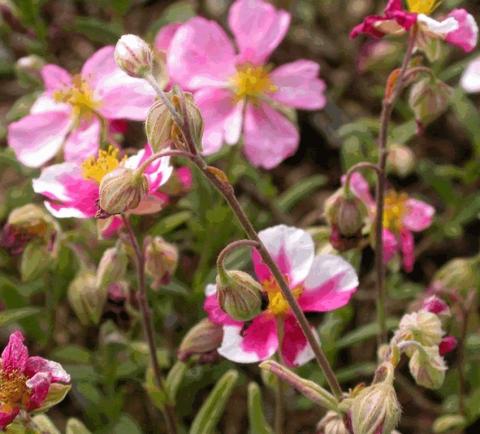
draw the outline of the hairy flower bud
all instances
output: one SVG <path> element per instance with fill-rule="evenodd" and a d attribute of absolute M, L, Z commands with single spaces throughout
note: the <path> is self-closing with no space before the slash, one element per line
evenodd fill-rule
<path fill-rule="evenodd" d="M 94 272 L 84 270 L 80 272 L 74 280 L 70 284 L 68 290 L 68 299 L 71 306 L 80 321 L 83 325 L 98 324 L 102 314 L 107 297 L 107 288 L 99 288 L 96 284 L 96 276 Z"/>
<path fill-rule="evenodd" d="M 120 244 L 118 242 L 116 246 L 105 250 L 99 263 L 96 276 L 96 283 L 97 287 L 107 287 L 111 284 L 118 282 L 124 277 L 128 263 L 128 259 L 125 248 Z"/>
<path fill-rule="evenodd" d="M 440 355 L 438 346 L 422 347 L 417 346 L 410 359 L 409 366 L 410 372 L 417 384 L 430 389 L 438 389 L 443 384 L 445 377 L 445 372 L 447 368 L 444 360 Z"/>
<path fill-rule="evenodd" d="M 415 156 L 412 150 L 408 146 L 402 145 L 393 145 L 388 149 L 387 166 L 388 170 L 397 175 L 401 177 L 405 177 L 412 173 L 414 169 L 415 165 Z"/>
<path fill-rule="evenodd" d="M 147 43 L 139 37 L 131 34 L 127 34 L 122 36 L 118 41 L 115 48 L 115 61 L 120 69 L 121 69 L 129 75 L 133 77 L 142 78 L 152 71 L 153 63 L 153 52 Z"/>
<path fill-rule="evenodd" d="M 153 238 L 147 238 L 145 241 L 145 271 L 147 275 L 153 278 L 152 288 L 157 289 L 162 285 L 168 284 L 178 265 L 178 250 L 176 246 L 167 242 L 161 237 L 158 236 Z"/>
<path fill-rule="evenodd" d="M 108 215 L 120 214 L 137 207 L 142 199 L 148 194 L 148 182 L 146 176 L 133 170 L 124 167 L 120 167 L 104 176 L 100 184 L 99 200 L 100 216 L 103 216 L 102 212 Z"/>
<path fill-rule="evenodd" d="M 467 258 L 457 258 L 450 261 L 440 268 L 434 276 L 433 281 L 441 284 L 442 287 L 452 290 L 457 290 L 464 294 L 464 295 L 473 289 L 480 287 L 480 257 Z"/>
<path fill-rule="evenodd" d="M 441 322 L 437 315 L 427 311 L 420 311 L 404 315 L 400 321 L 398 330 L 395 335 L 395 339 L 398 341 L 399 339 L 408 340 L 414 340 L 421 344 L 421 345 L 430 346 L 438 345 L 441 341 L 444 334 Z"/>
<path fill-rule="evenodd" d="M 219 303 L 223 311 L 229 315 L 234 319 L 240 321 L 248 321 L 254 318 L 261 312 L 262 302 L 262 295 L 261 297 L 262 288 L 260 284 L 247 273 L 236 270 L 219 270 L 217 277 L 217 294 Z"/>
<path fill-rule="evenodd" d="M 328 411 L 324 417 L 320 421 L 317 425 L 316 430 L 316 434 L 350 434 L 344 422 L 342 415 L 334 411 Z"/>
<path fill-rule="evenodd" d="M 221 345 L 223 337 L 223 327 L 210 321 L 208 318 L 205 318 L 188 331 L 181 343 L 177 353 L 178 358 L 182 361 L 186 361 L 193 356 L 199 356 L 199 361 L 209 361 L 217 354 L 216 350 Z"/>

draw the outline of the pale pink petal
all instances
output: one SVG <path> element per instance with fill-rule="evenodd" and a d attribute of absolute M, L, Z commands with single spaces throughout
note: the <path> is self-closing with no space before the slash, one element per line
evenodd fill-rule
<path fill-rule="evenodd" d="M 223 326 L 224 334 L 222 343 L 218 351 L 219 354 L 228 359 L 238 363 L 252 363 L 261 361 L 271 357 L 276 351 L 278 347 L 278 340 L 276 327 L 276 323 L 274 317 L 268 314 L 262 314 L 255 318 L 250 325 L 244 327 L 240 325 L 227 325 Z"/>
<path fill-rule="evenodd" d="M 316 311 L 321 312 L 330 311 L 341 307 L 347 304 L 353 294 L 357 289 L 359 284 L 357 274 L 351 265 L 340 256 L 326 254 L 315 257 L 310 271 L 304 283 L 304 291 L 298 301 L 304 311 Z"/>
<path fill-rule="evenodd" d="M 87 81 L 92 89 L 96 88 L 99 82 L 103 80 L 105 77 L 115 73 L 118 69 L 114 59 L 114 54 L 115 46 L 105 46 L 95 52 L 92 56 L 87 59 L 82 68 L 81 73 L 82 78 Z"/>
<path fill-rule="evenodd" d="M 301 229 L 296 228 L 283 225 L 278 225 L 259 232 L 259 236 L 267 249 L 279 267 L 282 273 L 288 277 L 291 288 L 304 281 L 308 274 L 312 265 L 314 257 L 314 245 L 310 234 Z M 259 271 L 258 259 L 254 258 L 255 263 L 255 271 Z M 262 279 L 262 271 L 260 271 L 258 278 Z"/>
<path fill-rule="evenodd" d="M 358 172 L 354 172 L 350 179 L 350 189 L 356 197 L 362 201 L 366 205 L 368 209 L 375 207 L 375 202 L 370 192 L 370 187 L 366 179 Z M 346 177 L 345 174 L 342 178 L 342 184 L 346 183 L 345 182 Z"/>
<path fill-rule="evenodd" d="M 222 325 L 241 326 L 242 323 L 233 319 L 227 314 L 222 310 L 218 302 L 216 284 L 209 284 L 206 288 L 206 296 L 203 307 L 209 318 L 213 323 Z"/>
<path fill-rule="evenodd" d="M 272 5 L 261 0 L 237 0 L 230 8 L 228 20 L 240 52 L 238 62 L 249 62 L 255 64 L 263 64 L 284 38 L 288 30 L 290 22 L 290 14 L 282 10 L 278 10 Z"/>
<path fill-rule="evenodd" d="M 242 119 L 243 103 L 236 103 L 230 90 L 226 89 L 206 88 L 195 93 L 195 100 L 202 114 L 204 121 L 204 130 L 202 144 L 204 154 L 209 155 L 218 151 L 225 142 L 229 144 L 234 144 L 238 142 L 240 138 L 242 123 Z"/>
<path fill-rule="evenodd" d="M 441 21 L 438 21 L 426 15 L 422 14 L 418 14 L 417 21 L 421 29 L 427 34 L 432 37 L 437 38 L 443 39 L 447 37 L 447 35 L 459 29 L 459 24 L 455 18 L 451 17 L 445 19 Z"/>
<path fill-rule="evenodd" d="M 20 331 L 16 331 L 10 334 L 9 340 L 1 355 L 1 363 L 2 361 L 1 369 L 5 371 L 16 371 L 20 373 L 24 372 L 28 358 L 28 350 L 24 343 L 24 336 Z"/>
<path fill-rule="evenodd" d="M 7 427 L 10 423 L 14 421 L 20 410 L 20 408 L 16 407 L 18 408 L 14 408 L 10 411 L 6 412 L 0 411 L 0 429 L 3 429 Z"/>
<path fill-rule="evenodd" d="M 324 93 L 326 87 L 324 81 L 318 78 L 320 66 L 315 62 L 306 60 L 299 60 L 294 62 L 283 65 L 275 69 L 270 75 L 271 80 L 276 87 L 276 91 L 270 94 L 271 98 L 290 107 L 313 110 L 323 108 L 327 102 Z"/>
<path fill-rule="evenodd" d="M 155 49 L 160 51 L 167 52 L 174 36 L 176 32 L 181 25 L 180 23 L 172 23 L 164 26 L 160 29 L 155 38 L 154 45 Z"/>
<path fill-rule="evenodd" d="M 480 57 L 476 57 L 473 61 L 469 63 L 462 75 L 460 83 L 461 87 L 468 93 L 473 93 L 480 92 Z"/>
<path fill-rule="evenodd" d="M 230 77 L 235 74 L 235 55 L 233 46 L 224 31 L 216 22 L 207 20 L 201 17 L 196 17 L 189 20 L 178 29 L 171 42 L 167 57 L 168 69 L 173 80 L 187 88 L 196 90 L 208 86 L 222 87 L 226 85 Z"/>
<path fill-rule="evenodd" d="M 101 126 L 99 120 L 95 117 L 80 123 L 80 125 L 70 133 L 65 142 L 64 147 L 64 157 L 66 161 L 82 162 L 91 156 L 95 156 L 98 151 L 100 143 L 100 132 Z"/>
<path fill-rule="evenodd" d="M 404 227 L 414 232 L 423 231 L 431 225 L 435 211 L 433 207 L 426 203 L 422 201 L 415 199 L 411 198 L 406 201 L 406 210 L 402 222 Z"/>
<path fill-rule="evenodd" d="M 278 165 L 287 158 L 295 153 L 298 147 L 299 139 L 299 134 L 295 126 L 284 116 L 265 103 L 261 103 L 257 106 L 251 104 L 247 104 L 244 124 L 244 151 L 248 159 L 253 165 L 267 169 L 272 169 Z"/>
<path fill-rule="evenodd" d="M 62 89 L 70 87 L 72 85 L 72 81 L 71 76 L 68 71 L 56 65 L 52 64 L 47 64 L 42 68 L 41 73 L 45 88 L 45 90 L 49 91 L 53 91 Z"/>
<path fill-rule="evenodd" d="M 67 162 L 65 163 L 53 165 L 43 169 L 39 178 L 33 180 L 33 189 L 37 194 L 41 194 L 50 199 L 44 204 L 54 216 L 61 218 L 73 217 L 80 218 L 87 218 L 94 217 L 97 211 L 96 203 L 98 199 L 98 184 L 92 181 L 83 178 L 81 167 L 75 163 Z"/>
<path fill-rule="evenodd" d="M 384 263 L 388 263 L 395 255 L 398 251 L 398 243 L 395 235 L 390 231 L 384 228 L 383 233 L 383 255 Z"/>
<path fill-rule="evenodd" d="M 66 111 L 54 111 L 28 115 L 16 122 L 11 123 L 8 127 L 8 141 L 9 145 L 14 151 L 18 160 L 27 166 L 32 167 L 40 167 L 54 157 L 60 150 L 71 125 L 70 113 Z"/>
<path fill-rule="evenodd" d="M 54 361 L 48 360 L 38 356 L 29 357 L 26 364 L 25 373 L 28 377 L 32 377 L 39 372 L 46 373 L 50 374 L 52 382 L 69 383 L 71 379 L 70 376 L 63 368 L 60 364 Z"/>
<path fill-rule="evenodd" d="M 404 270 L 408 273 L 408 272 L 412 272 L 415 260 L 414 243 L 414 238 L 413 233 L 405 229 L 400 232 L 400 238 L 399 243 L 403 258 L 402 262 Z"/>
<path fill-rule="evenodd" d="M 160 192 L 152 192 L 143 199 L 137 207 L 129 211 L 132 214 L 138 215 L 142 215 L 153 214 L 161 211 L 167 206 L 169 202 L 169 198 L 167 194 Z"/>
<path fill-rule="evenodd" d="M 47 397 L 51 382 L 51 374 L 47 372 L 38 372 L 25 383 L 30 390 L 29 400 L 27 407 L 30 411 L 40 407 Z"/>
<path fill-rule="evenodd" d="M 452 17 L 457 20 L 459 27 L 458 29 L 447 34 L 446 41 L 451 44 L 460 47 L 466 52 L 471 52 L 476 47 L 478 38 L 478 26 L 473 16 L 464 9 L 455 9 L 449 13 L 448 17 Z"/>
<path fill-rule="evenodd" d="M 314 358 L 314 354 L 301 329 L 293 315 L 289 315 L 285 317 L 284 324 L 284 338 L 282 344 L 282 355 L 287 365 L 294 367 L 301 366 Z"/>
<path fill-rule="evenodd" d="M 101 220 L 102 224 L 99 229 L 99 234 L 102 239 L 108 239 L 113 237 L 117 235 L 119 231 L 123 226 L 123 219 L 119 216 L 111 216 L 106 219 Z"/>

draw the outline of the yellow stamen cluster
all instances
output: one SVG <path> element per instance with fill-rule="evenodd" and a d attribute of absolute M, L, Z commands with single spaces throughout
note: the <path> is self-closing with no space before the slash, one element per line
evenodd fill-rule
<path fill-rule="evenodd" d="M 90 87 L 86 81 L 82 79 L 80 75 L 75 75 L 72 79 L 72 86 L 61 90 L 58 90 L 53 93 L 53 97 L 56 102 L 70 104 L 72 107 L 74 116 L 78 118 L 92 115 L 93 113 L 97 111 L 100 106 L 100 102 L 96 100 Z"/>
<path fill-rule="evenodd" d="M 22 373 L 15 371 L 4 371 L 0 373 L 0 412 L 9 412 L 21 405 L 24 405 L 28 399 L 29 395 L 29 391 L 26 385 L 27 377 Z"/>
<path fill-rule="evenodd" d="M 232 77 L 231 82 L 235 95 L 235 99 L 239 101 L 245 98 L 255 99 L 267 93 L 272 93 L 276 91 L 277 87 L 272 82 L 269 76 L 269 69 L 263 66 L 255 66 L 247 64 L 238 68 L 236 74 Z"/>
<path fill-rule="evenodd" d="M 407 0 L 408 10 L 413 13 L 429 15 L 436 9 L 439 4 L 440 4 L 441 0 Z"/>
<path fill-rule="evenodd" d="M 278 285 L 273 277 L 263 282 L 262 283 L 263 288 L 267 295 L 268 299 L 268 305 L 267 310 L 272 314 L 276 316 L 283 315 L 288 312 L 290 308 L 288 303 L 284 297 Z M 293 295 L 297 298 L 302 294 L 303 290 L 302 286 L 299 286 L 292 289 Z"/>
<path fill-rule="evenodd" d="M 385 204 L 383 218 L 383 223 L 384 227 L 390 230 L 395 231 L 400 231 L 402 224 L 402 220 L 406 210 L 406 202 L 408 199 L 408 195 L 405 193 L 398 193 L 394 191 L 388 191 L 385 197 Z"/>
<path fill-rule="evenodd" d="M 112 146 L 111 146 L 106 150 L 99 150 L 97 158 L 93 157 L 88 157 L 82 164 L 83 178 L 94 181 L 100 184 L 104 176 L 117 168 L 124 160 L 120 161 L 118 155 L 118 149 Z"/>

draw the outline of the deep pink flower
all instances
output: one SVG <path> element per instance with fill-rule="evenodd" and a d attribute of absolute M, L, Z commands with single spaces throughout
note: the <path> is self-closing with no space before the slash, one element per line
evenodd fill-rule
<path fill-rule="evenodd" d="M 30 412 L 40 407 L 47 397 L 51 384 L 56 383 L 70 384 L 70 377 L 59 363 L 36 356 L 29 357 L 28 350 L 24 343 L 24 337 L 19 330 L 10 335 L 9 341 L 2 353 L 0 369 L 0 428 L 3 429 L 13 421 L 22 408 Z"/>
<path fill-rule="evenodd" d="M 154 99 L 154 92 L 144 80 L 130 77 L 117 67 L 114 60 L 114 46 L 107 46 L 94 53 L 85 63 L 80 74 L 72 76 L 63 68 L 51 64 L 44 66 L 41 72 L 46 90 L 36 101 L 32 107 L 29 115 L 9 125 L 8 132 L 8 142 L 21 162 L 29 167 L 40 167 L 50 160 L 63 148 L 66 161 L 80 161 L 98 152 L 102 125 L 101 119 L 108 121 L 120 119 L 143 121 Z"/>
<path fill-rule="evenodd" d="M 432 295 L 424 300 L 422 308 L 427 311 L 435 314 L 441 316 L 450 316 L 450 309 L 447 303 L 436 295 Z"/>
<path fill-rule="evenodd" d="M 420 232 L 428 228 L 431 224 L 435 211 L 433 207 L 422 201 L 410 197 L 405 193 L 398 193 L 392 189 L 386 192 L 383 223 L 384 224 L 383 239 L 384 258 L 385 262 L 389 262 L 397 253 L 401 253 L 403 258 L 403 266 L 406 272 L 411 272 L 414 264 L 414 239 L 413 232 Z M 362 175 L 357 172 L 352 175 L 350 186 L 352 192 L 365 203 L 370 213 L 372 225 L 375 219 L 375 202 L 369 190 L 369 184 Z"/>
<path fill-rule="evenodd" d="M 215 22 L 199 17 L 192 18 L 177 29 L 169 47 L 167 58 L 168 68 L 174 82 L 194 92 L 194 97 L 204 117 L 205 125 L 203 140 L 203 150 L 206 155 L 217 152 L 224 144 L 234 145 L 243 137 L 245 155 L 253 165 L 269 169 L 273 168 L 295 152 L 298 146 L 299 134 L 292 122 L 277 109 L 279 105 L 294 108 L 313 110 L 323 108 L 326 101 L 324 95 L 325 83 L 318 78 L 319 65 L 309 60 L 299 60 L 279 67 L 270 72 L 267 62 L 270 55 L 283 39 L 289 27 L 290 16 L 287 12 L 275 9 L 272 5 L 261 0 L 236 0 L 230 8 L 228 21 L 238 48 L 238 53 L 222 28 Z"/>
<path fill-rule="evenodd" d="M 428 15 L 433 12 L 438 2 L 431 0 L 406 0 L 410 10 L 405 9 L 402 4 L 402 0 L 389 0 L 382 16 L 374 15 L 366 17 L 363 22 L 356 26 L 351 33 L 351 37 L 354 38 L 363 33 L 376 38 L 380 38 L 388 34 L 402 34 L 416 24 L 419 26 L 420 31 L 429 37 L 433 38 L 442 39 L 451 44 L 460 47 L 466 52 L 472 51 L 475 47 L 477 43 L 478 31 L 478 27 L 472 15 L 463 9 L 456 9 L 450 12 L 444 20 L 438 21 Z"/>
<path fill-rule="evenodd" d="M 66 162 L 49 166 L 43 169 L 39 178 L 33 180 L 33 188 L 35 192 L 46 197 L 45 206 L 56 218 L 91 218 L 96 216 L 98 209 L 97 202 L 99 198 L 99 185 L 103 176 L 121 165 L 131 169 L 139 167 L 142 162 L 152 154 L 151 146 L 146 145 L 145 149 L 127 159 L 120 161 L 118 157 L 118 149 L 111 147 L 108 151 L 100 150 L 97 158 L 90 157 L 82 163 L 72 162 Z M 158 190 L 169 178 L 173 170 L 170 165 L 169 158 L 165 157 L 156 161 L 149 166 L 145 172 L 149 183 L 149 194 L 132 213 L 137 214 L 146 214 L 158 212 L 168 200 L 168 196 Z M 118 229 L 121 225 L 121 219 L 117 216 L 112 216 L 108 225 L 104 225 L 102 232 L 105 237 Z"/>
<path fill-rule="evenodd" d="M 224 335 L 222 345 L 217 351 L 223 356 L 236 362 L 245 363 L 257 362 L 271 357 L 279 348 L 277 325 L 283 322 L 284 336 L 281 346 L 281 353 L 286 363 L 292 366 L 302 365 L 314 357 L 312 351 L 272 276 L 269 269 L 263 262 L 258 252 L 254 251 L 252 256 L 253 264 L 257 278 L 262 285 L 268 304 L 265 310 L 250 322 L 244 323 L 234 320 L 221 310 L 217 300 L 215 285 L 207 285 L 207 296 L 204 307 L 211 321 L 223 325 Z M 261 231 L 259 235 L 289 283 L 290 287 L 300 306 L 306 312 L 327 312 L 341 307 L 347 304 L 358 285 L 358 278 L 352 266 L 339 256 L 329 255 L 315 256 L 314 244 L 310 234 L 300 229 L 280 225 Z"/>

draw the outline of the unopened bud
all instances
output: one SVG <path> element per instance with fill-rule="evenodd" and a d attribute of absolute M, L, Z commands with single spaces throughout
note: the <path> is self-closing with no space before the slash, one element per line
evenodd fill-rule
<path fill-rule="evenodd" d="M 441 322 L 437 315 L 426 311 L 420 311 L 404 315 L 399 324 L 399 328 L 395 335 L 394 339 L 407 340 L 414 340 L 425 346 L 432 346 L 437 345 L 440 343 L 444 333 Z"/>
<path fill-rule="evenodd" d="M 142 78 L 152 71 L 153 63 L 153 52 L 147 43 L 139 37 L 131 34 L 127 34 L 122 36 L 116 44 L 114 56 L 117 66 L 129 75 L 133 77 Z"/>
<path fill-rule="evenodd" d="M 121 214 L 129 210 L 134 209 L 139 205 L 141 201 L 148 193 L 148 182 L 146 176 L 128 168 L 120 167 L 104 176 L 100 184 L 99 201 L 99 206 L 101 211 L 108 215 Z"/>
<path fill-rule="evenodd" d="M 21 278 L 23 282 L 28 282 L 36 279 L 45 273 L 53 261 L 53 257 L 47 249 L 45 245 L 37 241 L 28 244 L 23 252 L 20 265 Z"/>
<path fill-rule="evenodd" d="M 441 81 L 437 80 L 432 81 L 432 78 L 426 78 L 419 81 L 412 86 L 409 98 L 409 102 L 410 106 L 414 112 L 417 122 L 423 125 L 427 125 L 432 122 L 445 112 L 448 107 L 453 91 L 451 87 Z"/>
<path fill-rule="evenodd" d="M 450 309 L 447 303 L 437 296 L 433 295 L 424 300 L 423 304 L 422 309 L 429 312 L 442 317 L 449 317 L 451 314 Z"/>
<path fill-rule="evenodd" d="M 328 411 L 324 417 L 320 421 L 317 425 L 316 430 L 316 434 L 350 434 L 344 422 L 342 415 L 334 411 Z"/>
<path fill-rule="evenodd" d="M 444 415 L 437 418 L 434 422 L 432 427 L 433 433 L 437 434 L 441 434 L 460 430 L 466 426 L 467 422 L 464 416 L 457 414 L 451 414 L 449 415 Z"/>
<path fill-rule="evenodd" d="M 254 318 L 261 312 L 262 304 L 262 288 L 260 284 L 247 273 L 236 270 L 219 270 L 217 277 L 217 294 L 219 303 L 223 311 L 227 313 L 233 319 L 239 321 L 248 321 Z"/>
<path fill-rule="evenodd" d="M 71 283 L 68 289 L 68 299 L 71 306 L 80 321 L 83 325 L 98 324 L 102 314 L 107 297 L 107 288 L 99 288 L 96 284 L 96 274 L 90 271 L 81 271 Z"/>
<path fill-rule="evenodd" d="M 111 284 L 118 282 L 124 277 L 128 263 L 128 258 L 125 249 L 121 244 L 117 244 L 117 246 L 105 250 L 99 263 L 96 276 L 96 285 L 99 287 L 107 287 Z"/>
<path fill-rule="evenodd" d="M 28 55 L 30 56 L 25 56 L 18 59 L 15 65 L 15 70 L 18 77 L 21 81 L 28 83 L 35 82 L 39 82 L 41 79 L 41 71 L 45 63 L 44 59 L 36 55 Z"/>
<path fill-rule="evenodd" d="M 442 339 L 442 340 L 439 345 L 439 353 L 442 357 L 443 356 L 449 353 L 454 350 L 457 346 L 457 339 L 453 336 L 447 336 Z"/>
<path fill-rule="evenodd" d="M 177 267 L 179 255 L 177 247 L 173 244 L 167 242 L 161 237 L 157 236 L 157 237 L 146 239 L 145 246 L 145 271 L 147 275 L 153 278 L 152 288 L 157 289 L 162 285 L 168 284 Z"/>
<path fill-rule="evenodd" d="M 417 346 L 410 359 L 409 366 L 411 375 L 415 380 L 417 384 L 430 389 L 437 389 L 442 386 L 445 378 L 445 372 L 447 368 L 444 359 L 440 356 L 438 346 L 423 347 Z"/>
<path fill-rule="evenodd" d="M 434 276 L 433 281 L 440 283 L 442 287 L 452 290 L 457 290 L 464 294 L 466 294 L 473 289 L 479 287 L 480 283 L 480 257 L 473 257 L 471 258 L 457 258 L 450 261 L 440 268 Z"/>
<path fill-rule="evenodd" d="M 193 356 L 199 356 L 200 361 L 210 359 L 217 353 L 217 349 L 221 345 L 223 337 L 223 327 L 210 321 L 208 318 L 205 318 L 188 331 L 181 343 L 177 355 L 180 361 L 186 361 Z"/>
<path fill-rule="evenodd" d="M 351 408 L 351 420 L 354 434 L 390 434 L 392 430 L 396 427 L 400 419 L 401 409 L 392 383 L 393 379 L 393 373 L 383 381 L 373 384 L 363 389 L 353 398 L 353 402 Z M 393 370 L 393 367 L 388 368 Z"/>
<path fill-rule="evenodd" d="M 415 156 L 412 150 L 408 146 L 400 145 L 393 145 L 388 149 L 387 166 L 388 170 L 401 177 L 405 177 L 409 175 L 414 170 L 415 166 Z"/>

